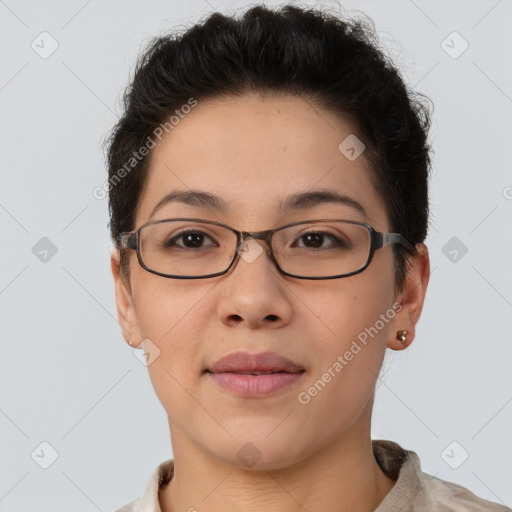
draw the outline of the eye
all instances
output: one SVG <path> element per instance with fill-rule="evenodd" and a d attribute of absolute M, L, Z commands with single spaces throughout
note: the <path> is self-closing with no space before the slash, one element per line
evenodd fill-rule
<path fill-rule="evenodd" d="M 337 237 L 332 234 L 326 232 L 316 231 L 312 231 L 303 234 L 298 237 L 297 240 L 306 240 L 305 244 L 306 248 L 311 248 L 315 249 L 322 248 L 334 247 L 339 248 L 349 248 L 349 244 Z M 328 239 L 330 239 L 334 242 L 327 246 L 323 246 L 323 242 Z"/>
<path fill-rule="evenodd" d="M 184 231 L 166 240 L 163 245 L 167 248 L 171 247 L 190 248 L 201 248 L 205 240 L 209 240 L 213 242 L 210 246 L 218 246 L 209 236 L 202 232 L 198 231 Z M 176 244 L 177 239 L 183 241 L 183 245 L 179 244 Z"/>

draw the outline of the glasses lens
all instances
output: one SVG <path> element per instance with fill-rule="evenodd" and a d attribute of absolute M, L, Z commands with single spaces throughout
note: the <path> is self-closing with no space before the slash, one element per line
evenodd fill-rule
<path fill-rule="evenodd" d="M 365 226 L 339 221 L 317 221 L 319 222 L 291 226 L 276 232 L 273 241 L 275 257 L 283 270 L 292 274 L 307 277 L 330 277 L 350 273 L 358 270 L 366 264 L 370 252 L 371 238 L 370 232 Z"/>
<path fill-rule="evenodd" d="M 160 273 L 179 276 L 199 276 L 213 274 L 221 272 L 227 268 L 234 255 L 236 249 L 237 239 L 236 234 L 229 229 L 212 224 L 183 220 L 181 221 L 167 221 L 147 225 L 142 228 L 140 234 L 140 243 L 141 257 L 145 265 L 149 268 Z"/>

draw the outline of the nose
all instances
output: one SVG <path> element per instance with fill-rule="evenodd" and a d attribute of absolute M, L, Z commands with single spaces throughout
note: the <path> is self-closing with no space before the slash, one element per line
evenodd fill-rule
<path fill-rule="evenodd" d="M 270 250 L 265 241 L 247 237 L 238 249 L 238 257 L 230 271 L 224 276 L 222 296 L 218 304 L 218 314 L 220 321 L 229 326 L 245 326 L 249 328 L 255 328 L 264 326 L 281 327 L 289 323 L 292 309 L 283 276 L 275 266 L 270 254 Z"/>

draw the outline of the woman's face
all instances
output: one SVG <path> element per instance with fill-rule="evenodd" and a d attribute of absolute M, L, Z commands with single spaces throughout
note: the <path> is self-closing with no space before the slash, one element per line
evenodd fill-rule
<path fill-rule="evenodd" d="M 156 393 L 167 412 L 175 451 L 182 446 L 193 447 L 231 464 L 243 467 L 245 454 L 258 459 L 258 467 L 272 469 L 296 462 L 338 441 L 369 434 L 369 424 L 375 384 L 387 345 L 395 350 L 402 346 L 395 338 L 397 329 L 408 329 L 410 342 L 421 307 L 425 288 L 395 297 L 392 245 L 378 250 L 366 271 L 343 279 L 305 280 L 282 276 L 269 258 L 264 241 L 257 242 L 265 249 L 252 262 L 240 258 L 227 275 L 205 279 L 169 279 L 149 273 L 138 264 L 134 250 L 126 252 L 130 259 L 131 290 L 119 277 L 116 252 L 112 260 L 119 316 L 125 338 L 137 346 L 144 339 L 144 348 L 150 353 L 148 370 Z M 338 147 L 352 132 L 350 126 L 332 113 L 317 109 L 303 99 L 250 96 L 201 102 L 153 148 L 148 178 L 136 211 L 136 228 L 149 221 L 178 217 L 190 217 L 222 222 L 239 230 L 260 231 L 303 220 L 334 218 L 367 222 L 379 231 L 390 231 L 384 202 L 372 185 L 364 152 L 356 159 L 346 157 Z M 219 386 L 204 369 L 220 358 L 237 350 L 256 354 L 271 350 L 297 363 L 306 372 L 292 385 L 264 397 L 242 397 Z M 321 190 L 335 191 L 362 204 L 367 215 L 347 204 L 327 202 L 281 213 L 277 208 L 289 195 Z M 200 190 L 220 197 L 227 209 L 171 202 L 151 213 L 160 200 L 172 191 Z"/>

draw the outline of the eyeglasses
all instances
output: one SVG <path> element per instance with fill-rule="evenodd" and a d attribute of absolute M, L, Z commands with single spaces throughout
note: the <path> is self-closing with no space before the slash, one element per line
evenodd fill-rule
<path fill-rule="evenodd" d="M 265 241 L 269 249 L 267 253 L 282 274 L 299 279 L 330 279 L 346 277 L 359 273 L 366 269 L 372 260 L 374 251 L 389 244 L 400 243 L 410 251 L 415 249 L 400 233 L 378 232 L 369 224 L 350 220 L 324 219 L 296 222 L 274 229 L 257 232 L 240 231 L 219 222 L 190 218 L 177 218 L 148 222 L 136 230 L 119 234 L 118 240 L 121 251 L 128 249 L 136 250 L 139 263 L 147 271 L 166 278 L 185 279 L 210 278 L 226 274 L 240 255 L 246 259 L 246 242 L 251 239 Z M 259 244 L 255 243 L 255 249 L 261 252 Z"/>

